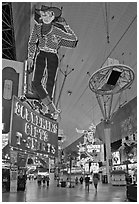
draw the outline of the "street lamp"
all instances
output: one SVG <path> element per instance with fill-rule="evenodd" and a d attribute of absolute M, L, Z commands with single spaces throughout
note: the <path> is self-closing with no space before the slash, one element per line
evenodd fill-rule
<path fill-rule="evenodd" d="M 100 107 L 103 116 L 104 130 L 106 149 L 106 170 L 108 179 L 108 183 L 110 183 L 110 176 L 111 156 L 111 150 L 110 131 L 111 119 L 112 119 L 115 109 L 113 105 L 113 99 L 114 95 L 118 96 L 119 93 L 119 97 L 118 100 L 120 97 L 122 92 L 126 89 L 130 87 L 133 82 L 134 78 L 134 73 L 132 69 L 130 67 L 123 64 L 110 64 L 96 71 L 90 78 L 89 83 L 89 87 L 91 91 L 95 93 L 97 101 Z M 113 106 L 113 111 L 112 109 Z"/>

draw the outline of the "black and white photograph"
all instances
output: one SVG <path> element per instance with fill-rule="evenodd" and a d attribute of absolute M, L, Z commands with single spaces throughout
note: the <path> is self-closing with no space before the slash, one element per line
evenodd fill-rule
<path fill-rule="evenodd" d="M 128 202 L 137 202 L 137 1 L 83 1 L 41 1 L 1 1 L 2 21 L 2 31 L 1 35 L 2 43 L 2 105 L 1 110 L 2 126 L 1 176 L 2 180 L 1 191 L 1 202 Z"/>

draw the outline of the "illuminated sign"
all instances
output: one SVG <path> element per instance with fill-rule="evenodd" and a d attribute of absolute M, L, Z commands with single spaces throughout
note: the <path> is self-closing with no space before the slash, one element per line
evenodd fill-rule
<path fill-rule="evenodd" d="M 90 153 L 97 153 L 101 151 L 101 146 L 99 145 L 87 144 L 84 146 L 81 144 L 80 143 L 77 147 L 79 148 L 79 153 L 83 152 Z"/>
<path fill-rule="evenodd" d="M 89 163 L 85 163 L 84 168 L 85 172 L 89 172 Z"/>
<path fill-rule="evenodd" d="M 88 132 L 87 130 L 78 130 L 76 127 L 76 131 L 79 133 L 83 133 L 84 134 L 83 137 L 84 140 L 82 144 L 80 141 L 78 145 L 77 145 L 79 153 L 79 159 L 81 158 L 81 154 L 83 153 L 88 157 L 89 157 L 91 161 L 98 162 L 100 160 L 101 146 L 101 141 L 97 138 L 95 138 L 95 134 L 96 128 L 93 123 L 92 125 L 91 123 L 91 127 L 90 125 Z"/>
<path fill-rule="evenodd" d="M 13 98 L 12 105 L 11 122 L 10 133 L 11 131 L 10 140 L 10 145 L 13 147 L 23 150 L 29 151 L 33 153 L 40 153 L 47 154 L 51 156 L 57 156 L 58 148 L 58 123 L 52 120 L 41 115 L 27 106 L 26 104 L 21 102 L 18 98 L 14 96 Z"/>
<path fill-rule="evenodd" d="M 90 144 L 91 145 L 87 145 L 87 152 L 92 152 L 90 153 L 95 152 L 100 152 L 100 145 L 96 145 Z"/>
<path fill-rule="evenodd" d="M 8 144 L 9 134 L 2 134 L 2 149 Z"/>
<path fill-rule="evenodd" d="M 99 172 L 99 164 L 97 163 L 91 163 L 90 170 L 90 172 L 97 173 Z"/>
<path fill-rule="evenodd" d="M 115 151 L 117 152 L 113 152 L 112 155 L 112 161 L 113 165 L 121 164 L 120 163 L 120 155 L 119 151 Z"/>

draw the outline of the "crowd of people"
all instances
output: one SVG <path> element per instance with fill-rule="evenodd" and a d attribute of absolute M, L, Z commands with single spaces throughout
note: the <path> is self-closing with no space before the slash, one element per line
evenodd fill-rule
<path fill-rule="evenodd" d="M 50 179 L 49 176 L 43 176 L 45 175 L 41 176 L 43 175 L 38 175 L 37 178 L 38 185 L 42 185 L 41 184 L 45 185 L 46 183 L 47 187 L 49 187 L 49 183 Z"/>
<path fill-rule="evenodd" d="M 39 186 L 43 184 L 44 186 L 46 184 L 48 188 L 49 186 L 49 182 L 50 180 L 49 175 L 42 175 L 38 174 L 37 176 L 33 175 L 29 175 L 28 178 L 30 180 L 37 180 L 37 182 Z"/>
<path fill-rule="evenodd" d="M 99 177 L 98 173 L 95 173 L 93 176 L 93 183 L 96 191 L 97 193 L 97 189 L 99 178 Z M 85 187 L 88 191 L 89 192 L 90 178 L 88 175 L 85 177 Z"/>
<path fill-rule="evenodd" d="M 73 181 L 73 178 L 71 178 L 67 177 L 66 181 L 65 181 L 58 176 L 57 175 L 56 181 L 57 179 L 57 185 L 58 187 L 62 185 L 59 185 L 64 182 L 65 182 L 65 186 L 63 186 L 63 187 L 67 186 L 65 187 L 74 187 L 80 183 L 81 184 L 85 183 L 83 184 L 85 184 L 85 189 L 87 189 L 89 193 L 89 187 L 90 183 L 93 183 L 96 191 L 97 192 L 98 183 L 99 179 L 99 175 L 98 173 L 94 173 L 92 178 L 93 178 L 92 182 L 90 179 L 90 176 L 88 174 L 84 176 L 83 176 L 78 177 L 77 175 Z"/>
<path fill-rule="evenodd" d="M 87 174 L 88 175 L 78 177 L 77 175 L 74 180 L 70 178 L 68 176 L 65 182 L 63 179 L 64 178 L 60 178 L 58 175 L 55 179 L 57 180 L 57 187 L 62 186 L 61 184 L 64 182 L 66 183 L 64 184 L 66 185 L 62 187 L 74 187 L 80 183 L 82 186 L 83 182 L 85 184 L 85 188 L 89 193 L 89 189 L 90 183 L 93 183 L 94 185 L 94 187 L 97 193 L 97 188 L 99 179 L 99 175 L 98 173 L 94 173 L 92 178 L 94 179 L 92 180 L 90 180 L 90 176 Z M 37 182 L 39 186 L 43 185 L 47 185 L 45 186 L 49 187 L 49 182 L 50 180 L 49 175 L 40 175 L 38 174 L 36 178 L 37 180 Z M 30 178 L 29 179 L 30 181 Z"/>

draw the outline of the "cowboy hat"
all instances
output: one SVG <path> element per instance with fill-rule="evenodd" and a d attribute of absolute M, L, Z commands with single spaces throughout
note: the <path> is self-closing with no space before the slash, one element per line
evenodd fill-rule
<path fill-rule="evenodd" d="M 55 15 L 55 18 L 59 18 L 61 16 L 62 12 L 62 10 L 56 7 L 49 7 L 45 5 L 42 5 L 40 9 L 35 9 L 35 10 L 40 12 L 41 11 L 45 11 L 43 12 L 49 11 L 53 11 Z"/>

